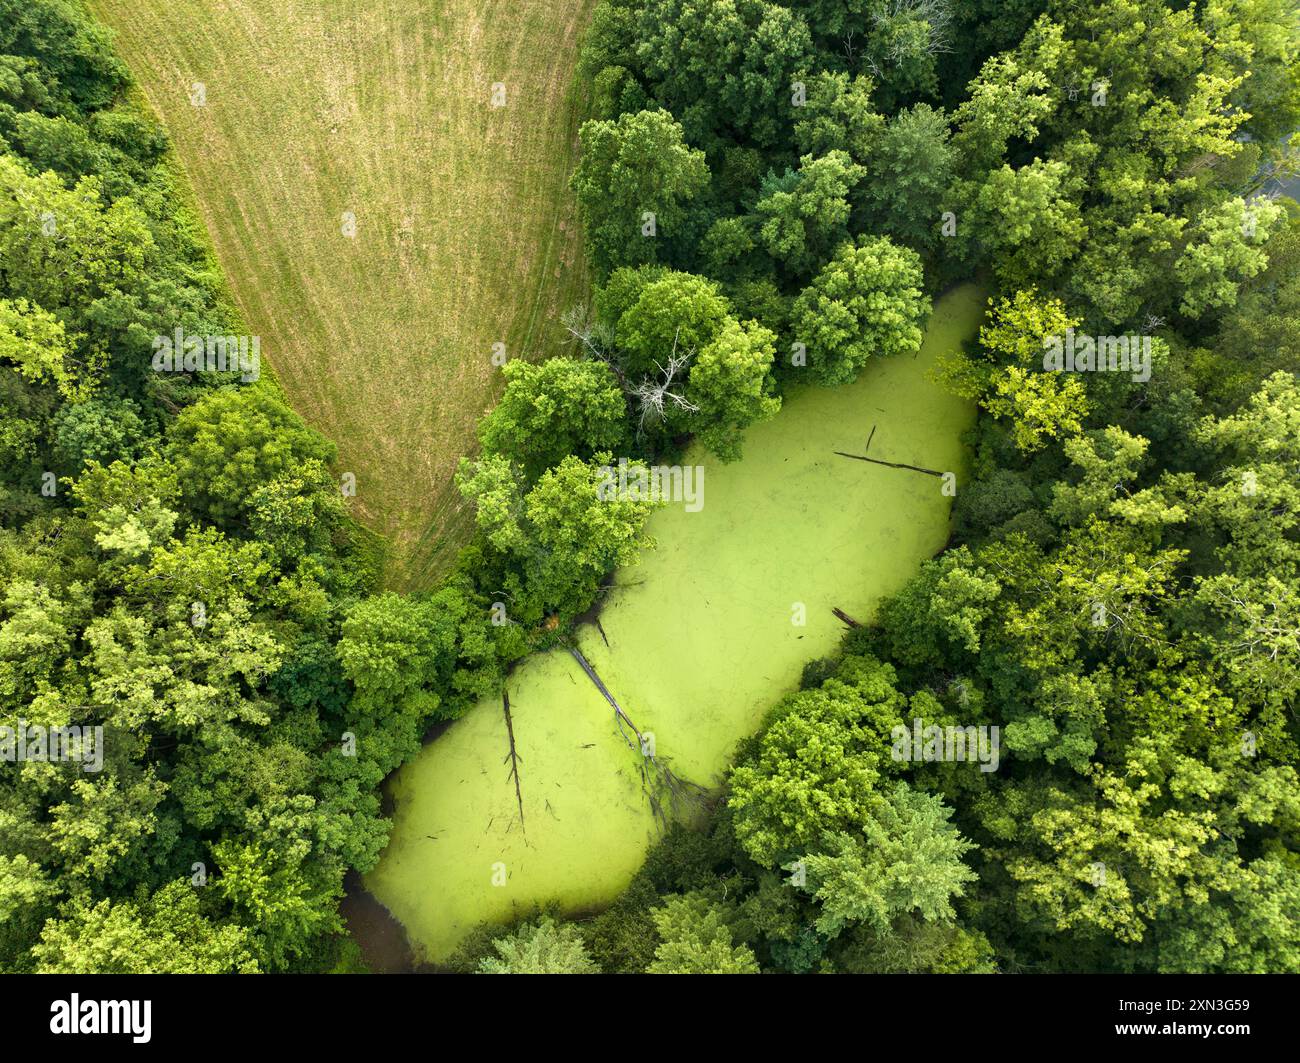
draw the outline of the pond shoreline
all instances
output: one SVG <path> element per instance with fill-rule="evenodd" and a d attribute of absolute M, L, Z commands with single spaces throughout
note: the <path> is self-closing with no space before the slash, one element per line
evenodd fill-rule
<path fill-rule="evenodd" d="M 968 284 L 937 301 L 917 356 L 871 362 L 858 382 L 838 388 L 792 388 L 782 413 L 748 431 L 744 458 L 725 466 L 696 451 L 710 471 L 708 503 L 698 512 L 671 506 L 652 515 L 649 530 L 659 547 L 612 576 L 570 639 L 674 774 L 712 789 L 724 777 L 738 742 L 755 730 L 776 700 L 796 687 L 806 661 L 835 651 L 845 630 L 835 610 L 869 623 L 879 600 L 899 590 L 920 563 L 943 549 L 951 538 L 951 493 L 931 471 L 963 476 L 968 456 L 962 441 L 975 409 L 935 384 L 931 368 L 975 333 L 984 311 L 983 293 Z M 363 887 L 388 916 L 404 926 L 414 955 L 444 960 L 476 924 L 513 921 L 551 903 L 566 912 L 601 911 L 628 885 L 660 831 L 641 771 L 646 763 L 599 689 L 561 644 L 518 661 L 506 679 L 514 726 L 508 734 L 500 696 L 485 698 L 461 718 L 429 729 L 430 742 L 384 785 L 394 812 L 391 841 Z M 865 455 L 869 436 L 872 462 L 849 461 L 835 454 Z M 519 779 L 509 773 L 518 754 Z"/>

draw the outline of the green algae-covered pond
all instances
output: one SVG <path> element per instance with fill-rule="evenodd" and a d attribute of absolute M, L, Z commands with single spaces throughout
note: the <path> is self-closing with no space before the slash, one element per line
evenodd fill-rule
<path fill-rule="evenodd" d="M 743 460 L 726 466 L 694 450 L 684 460 L 704 465 L 704 506 L 696 513 L 674 503 L 653 515 L 649 530 L 659 544 L 638 565 L 620 571 L 599 617 L 604 635 L 588 624 L 577 632 L 577 644 L 615 698 L 678 775 L 709 786 L 719 782 L 738 740 L 753 732 L 774 702 L 796 687 L 805 661 L 833 652 L 844 630 L 832 607 L 865 621 L 881 598 L 894 592 L 948 539 L 950 502 L 937 476 L 846 459 L 838 451 L 962 475 L 961 435 L 973 421 L 973 408 L 927 379 L 931 366 L 975 332 L 984 307 L 978 290 L 964 286 L 938 301 L 918 354 L 870 363 L 856 383 L 836 389 L 810 388 L 787 395 L 781 414 L 747 432 Z M 507 680 L 525 820 L 521 827 L 501 699 L 487 698 L 426 748 L 389 783 L 395 808 L 392 840 L 365 885 L 405 927 L 417 957 L 435 962 L 446 957 L 475 924 L 506 920 L 552 900 L 568 911 L 595 908 L 613 899 L 628 883 L 658 831 L 639 779 L 640 756 L 622 739 L 608 703 L 569 653 L 553 651 L 525 660 Z"/>

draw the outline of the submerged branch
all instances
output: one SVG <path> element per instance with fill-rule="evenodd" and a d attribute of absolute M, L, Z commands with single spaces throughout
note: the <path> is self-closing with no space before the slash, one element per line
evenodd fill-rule
<path fill-rule="evenodd" d="M 509 776 L 514 781 L 521 828 L 526 843 L 526 833 L 524 811 L 522 800 L 519 770 L 519 764 L 522 758 L 518 754 L 513 729 L 508 692 L 503 686 L 502 696 L 503 700 L 503 709 L 507 730 L 509 745 L 509 751 L 503 762 L 508 761 L 511 765 Z"/>
<path fill-rule="evenodd" d="M 567 649 L 614 710 L 616 724 L 624 740 L 630 747 L 639 751 L 642 757 L 639 767 L 642 788 L 657 821 L 666 829 L 669 817 L 682 805 L 699 805 L 707 794 L 704 787 L 676 775 L 653 751 L 653 737 L 649 741 L 619 704 L 577 646 L 569 644 Z M 636 737 L 635 743 L 625 727 Z"/>
<path fill-rule="evenodd" d="M 887 467 L 914 471 L 937 477 L 943 477 L 943 472 L 904 463 L 895 463 L 860 455 L 854 455 L 838 451 L 833 451 L 836 455 L 880 465 Z"/>

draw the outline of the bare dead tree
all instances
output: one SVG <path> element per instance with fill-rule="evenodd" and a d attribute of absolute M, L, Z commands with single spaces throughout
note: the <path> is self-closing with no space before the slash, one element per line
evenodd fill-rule
<path fill-rule="evenodd" d="M 579 304 L 562 313 L 561 322 L 569 337 L 569 342 L 579 347 L 586 357 L 606 364 L 615 375 L 625 395 L 635 403 L 639 414 L 637 434 L 641 438 L 648 422 L 662 421 L 670 407 L 691 413 L 698 412 L 699 406 L 687 399 L 680 386 L 679 380 L 695 354 L 694 350 L 679 352 L 680 328 L 675 332 L 672 348 L 665 364 L 655 359 L 656 376 L 647 376 L 633 385 L 613 353 L 614 341 L 612 330 L 591 316 L 585 304 Z"/>
<path fill-rule="evenodd" d="M 646 377 L 628 393 L 639 403 L 638 436 L 643 432 L 647 420 L 660 421 L 664 418 L 668 404 L 691 413 L 697 412 L 699 408 L 682 394 L 673 390 L 673 385 L 679 373 L 686 368 L 695 352 L 678 353 L 678 343 L 680 328 L 674 335 L 673 345 L 666 367 L 656 359 L 655 364 L 658 374 L 658 379 Z"/>
<path fill-rule="evenodd" d="M 610 351 L 613 345 L 612 330 L 592 315 L 585 303 L 578 303 L 561 314 L 561 324 L 568 334 L 569 342 L 578 346 L 587 357 L 612 364 L 613 360 Z"/>
<path fill-rule="evenodd" d="M 842 39 L 844 53 L 846 58 L 851 65 L 855 62 L 857 54 L 857 48 L 855 43 L 856 35 L 856 30 L 849 30 Z"/>
<path fill-rule="evenodd" d="M 1165 322 L 1164 318 L 1148 311 L 1141 328 L 1142 333 L 1147 335 L 1155 333 L 1159 329 L 1164 326 Z"/>
<path fill-rule="evenodd" d="M 877 27 L 882 27 L 891 21 L 901 18 L 925 21 L 929 27 L 927 50 L 929 54 L 952 53 L 953 16 L 951 0 L 888 0 L 877 5 L 873 17 Z"/>
<path fill-rule="evenodd" d="M 882 69 L 896 67 L 906 60 L 919 57 L 913 49 L 913 41 L 903 34 L 888 34 L 891 25 L 901 20 L 927 22 L 928 32 L 920 55 L 935 55 L 948 54 L 953 51 L 952 35 L 953 31 L 951 0 L 878 0 L 867 17 L 876 39 L 884 41 L 885 47 L 881 51 L 864 54 L 864 60 L 873 75 L 879 78 L 883 77 Z"/>
<path fill-rule="evenodd" d="M 568 334 L 569 342 L 578 347 L 586 358 L 604 363 L 614 374 L 625 394 L 630 393 L 630 386 L 624 370 L 612 353 L 614 346 L 614 336 L 612 328 L 600 322 L 589 310 L 584 302 L 567 309 L 561 316 L 561 323 Z"/>

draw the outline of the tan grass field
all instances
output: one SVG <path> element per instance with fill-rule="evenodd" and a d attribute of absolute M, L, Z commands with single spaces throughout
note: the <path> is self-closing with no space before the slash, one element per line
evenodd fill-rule
<path fill-rule="evenodd" d="M 340 470 L 356 473 L 358 516 L 392 543 L 388 582 L 399 590 L 429 586 L 467 536 L 470 516 L 450 481 L 458 460 L 475 447 L 473 424 L 498 396 L 502 377 L 492 361 L 493 344 L 504 343 L 507 356 L 535 359 L 556 352 L 562 340 L 557 316 L 586 292 L 578 225 L 566 182 L 576 160 L 579 106 L 572 93 L 572 67 L 593 0 L 87 0 L 95 14 L 116 32 L 118 49 L 169 132 L 239 309 L 298 412 L 339 446 Z M 505 106 L 493 106 L 493 84 L 505 85 Z M 343 235 L 345 211 L 355 216 L 355 237 Z M 205 88 L 202 107 L 190 101 L 197 82 Z"/>

